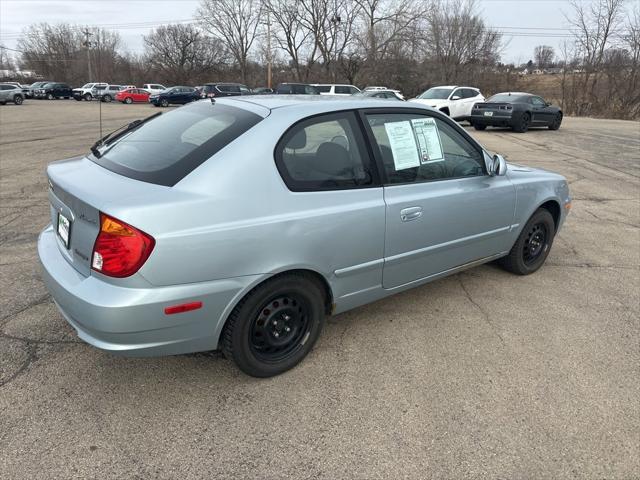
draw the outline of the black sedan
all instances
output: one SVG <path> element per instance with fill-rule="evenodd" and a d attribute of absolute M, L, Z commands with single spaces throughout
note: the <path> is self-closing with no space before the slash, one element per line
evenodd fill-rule
<path fill-rule="evenodd" d="M 551 130 L 559 130 L 563 115 L 559 107 L 550 104 L 540 97 L 532 94 L 519 92 L 509 92 L 496 94 L 483 103 L 476 103 L 472 109 L 470 121 L 476 130 L 485 130 L 487 126 L 510 127 L 516 132 L 524 133 L 531 127 L 547 127 Z"/>

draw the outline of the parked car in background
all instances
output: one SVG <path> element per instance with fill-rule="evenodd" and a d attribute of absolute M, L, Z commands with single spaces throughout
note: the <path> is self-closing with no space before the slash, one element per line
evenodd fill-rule
<path fill-rule="evenodd" d="M 25 95 L 22 88 L 11 84 L 0 84 L 0 105 L 6 105 L 7 102 L 11 102 L 17 105 L 21 105 L 24 101 Z"/>
<path fill-rule="evenodd" d="M 105 87 L 109 84 L 102 82 L 94 82 L 92 83 L 87 83 L 81 87 L 73 89 L 72 92 L 74 99 L 78 101 L 84 100 L 89 101 L 93 100 L 93 96 L 92 92 L 94 87 L 101 86 Z"/>
<path fill-rule="evenodd" d="M 475 103 L 484 101 L 484 97 L 478 89 L 473 87 L 444 86 L 430 88 L 417 97 L 408 101 L 424 104 L 440 111 L 459 121 L 469 120 L 472 108 Z"/>
<path fill-rule="evenodd" d="M 247 95 L 251 94 L 251 90 L 246 85 L 237 83 L 208 83 L 203 85 L 200 93 L 202 98 L 213 98 L 229 96 L 234 96 Z"/>
<path fill-rule="evenodd" d="M 17 82 L 1 82 L 1 84 L 14 86 L 22 91 L 23 94 L 23 98 L 26 97 L 30 87 L 28 85 L 24 85 Z"/>
<path fill-rule="evenodd" d="M 364 88 L 364 91 L 381 90 L 389 90 L 389 88 L 388 87 L 380 86 L 368 86 Z"/>
<path fill-rule="evenodd" d="M 147 91 L 151 94 L 159 93 L 162 91 L 167 89 L 168 88 L 161 84 L 143 84 L 141 88 Z"/>
<path fill-rule="evenodd" d="M 542 97 L 528 93 L 520 92 L 507 92 L 496 94 L 483 103 L 476 103 L 473 107 L 470 121 L 476 130 L 485 130 L 487 126 L 508 127 L 519 133 L 524 133 L 531 127 L 547 127 L 551 130 L 558 130 L 562 124 L 563 114 L 560 108 L 545 101 Z"/>
<path fill-rule="evenodd" d="M 54 82 L 50 82 L 41 87 L 34 91 L 35 93 L 35 98 L 52 100 L 61 98 L 68 99 L 72 97 L 72 90 L 70 86 L 66 83 Z"/>
<path fill-rule="evenodd" d="M 265 87 L 257 87 L 251 90 L 253 94 L 262 95 L 271 94 L 275 93 L 273 88 Z"/>
<path fill-rule="evenodd" d="M 502 156 L 490 154 L 452 119 L 425 106 L 364 98 L 342 102 L 322 97 L 310 100 L 272 96 L 221 98 L 213 104 L 200 102 L 133 122 L 95 143 L 88 154 L 48 165 L 50 223 L 40 234 L 37 247 L 46 287 L 65 318 L 85 342 L 120 355 L 157 356 L 220 349 L 247 374 L 267 378 L 295 367 L 314 347 L 327 317 L 499 258 L 502 268 L 521 276 L 540 270 L 570 210 L 571 198 L 566 178 L 549 171 L 507 164 Z"/>
<path fill-rule="evenodd" d="M 119 85 L 113 85 L 109 84 L 104 88 L 97 87 L 98 97 L 100 101 L 104 102 L 109 103 L 114 100 L 115 96 L 118 92 L 124 88 L 123 86 Z"/>
<path fill-rule="evenodd" d="M 116 93 L 114 99 L 123 103 L 129 104 L 134 103 L 148 103 L 150 93 L 144 89 L 132 88 L 128 88 L 119 91 Z"/>
<path fill-rule="evenodd" d="M 321 95 L 350 95 L 358 93 L 362 90 L 352 85 L 338 84 L 310 84 L 318 90 Z"/>
<path fill-rule="evenodd" d="M 27 92 L 25 94 L 26 98 L 34 98 L 35 96 L 35 92 L 36 90 L 41 88 L 48 83 L 52 83 L 49 81 L 39 81 L 33 83 L 27 88 Z"/>
<path fill-rule="evenodd" d="M 364 91 L 353 94 L 354 97 L 379 98 L 404 101 L 404 99 L 397 91 L 391 90 L 370 90 L 368 91 Z"/>
<path fill-rule="evenodd" d="M 150 95 L 148 101 L 157 107 L 159 106 L 166 107 L 172 104 L 185 104 L 201 99 L 200 95 L 194 87 L 182 86 L 176 86 L 165 90 L 157 94 Z"/>
<path fill-rule="evenodd" d="M 277 86 L 275 92 L 277 94 L 315 95 L 320 95 L 318 89 L 312 85 L 308 84 L 298 83 L 282 83 Z"/>

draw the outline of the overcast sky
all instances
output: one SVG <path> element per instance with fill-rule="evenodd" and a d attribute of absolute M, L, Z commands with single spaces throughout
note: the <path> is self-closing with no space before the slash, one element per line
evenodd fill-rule
<path fill-rule="evenodd" d="M 191 20 L 200 1 L 193 0 L 0 0 L 0 43 L 10 48 L 16 48 L 19 37 L 24 28 L 33 23 L 45 22 L 50 23 L 64 22 L 83 25 L 100 26 L 119 31 L 126 50 L 136 53 L 143 52 L 142 36 L 159 24 Z M 567 37 L 568 27 L 563 12 L 570 12 L 569 0 L 478 0 L 481 13 L 487 24 L 504 32 L 505 45 L 503 56 L 504 62 L 525 62 L 533 57 L 533 51 L 536 45 L 545 44 L 558 48 Z"/>

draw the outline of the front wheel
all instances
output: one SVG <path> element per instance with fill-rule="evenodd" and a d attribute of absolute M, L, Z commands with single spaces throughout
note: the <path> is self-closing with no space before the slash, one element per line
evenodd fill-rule
<path fill-rule="evenodd" d="M 124 99 L 124 103 L 129 104 L 133 103 L 132 102 L 132 98 L 130 97 L 128 97 Z"/>
<path fill-rule="evenodd" d="M 482 131 L 486 130 L 487 126 L 487 125 L 475 123 L 473 125 L 475 130 Z"/>
<path fill-rule="evenodd" d="M 270 377 L 280 374 L 294 367 L 309 353 L 319 336 L 323 326 L 325 314 L 324 290 L 322 285 L 312 277 L 302 274 L 290 274 L 272 279 L 260 285 L 250 292 L 236 307 L 230 315 L 221 335 L 222 350 L 227 358 L 232 359 L 243 372 L 254 377 Z"/>
<path fill-rule="evenodd" d="M 103 95 L 102 100 L 102 101 L 106 103 L 110 103 L 112 101 L 112 97 L 109 95 Z"/>
<path fill-rule="evenodd" d="M 550 251 L 555 234 L 555 225 L 553 217 L 547 209 L 538 209 L 532 216 L 527 223 L 507 256 L 500 259 L 499 262 L 502 267 L 511 272 L 520 275 L 527 275 L 535 272 L 543 265 Z"/>
<path fill-rule="evenodd" d="M 46 98 L 49 100 L 53 100 L 55 98 L 53 94 L 52 93 L 48 93 L 50 94 L 47 94 Z"/>
<path fill-rule="evenodd" d="M 84 98 L 85 101 L 91 101 L 92 99 L 92 95 L 90 93 L 86 93 L 83 98 Z"/>
<path fill-rule="evenodd" d="M 163 98 L 160 102 L 160 105 L 163 107 L 168 107 L 169 103 L 168 100 L 164 99 Z"/>
<path fill-rule="evenodd" d="M 548 126 L 549 130 L 557 130 L 560 128 L 562 121 L 562 113 L 557 113 L 550 125 Z"/>
<path fill-rule="evenodd" d="M 17 105 L 22 105 L 23 101 L 23 97 L 22 97 L 18 95 L 14 97 L 14 104 Z"/>

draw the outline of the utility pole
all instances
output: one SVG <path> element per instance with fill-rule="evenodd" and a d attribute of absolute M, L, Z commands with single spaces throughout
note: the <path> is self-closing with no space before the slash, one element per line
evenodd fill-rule
<path fill-rule="evenodd" d="M 271 40 L 271 30 L 270 13 L 267 9 L 267 88 L 271 89 L 272 85 L 272 61 Z"/>
<path fill-rule="evenodd" d="M 92 41 L 91 43 L 90 38 L 94 34 L 90 32 L 88 28 L 81 32 L 85 35 L 85 41 L 83 42 L 83 46 L 85 47 L 87 51 L 88 73 L 88 82 L 92 81 L 91 63 L 90 52 L 90 48 L 92 45 Z"/>

